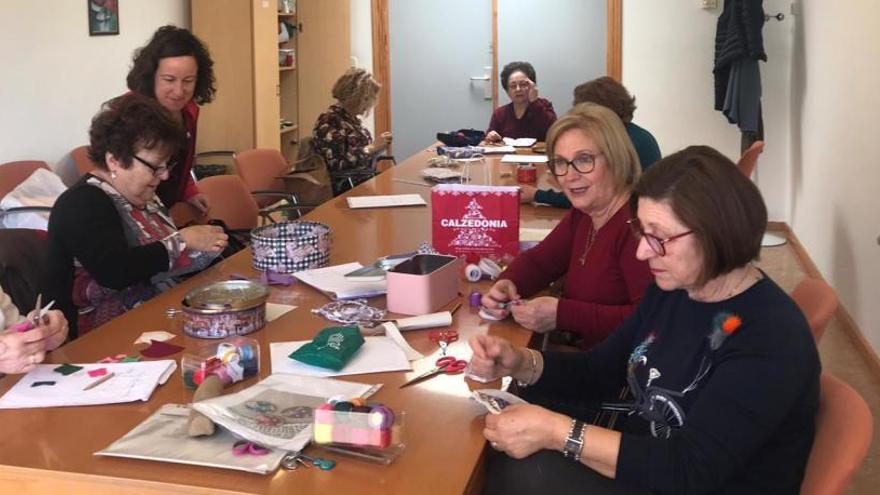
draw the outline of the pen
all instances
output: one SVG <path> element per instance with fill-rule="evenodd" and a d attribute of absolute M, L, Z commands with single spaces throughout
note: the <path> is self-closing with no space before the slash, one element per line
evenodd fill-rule
<path fill-rule="evenodd" d="M 111 372 L 86 385 L 83 389 L 83 391 L 89 390 L 96 387 L 101 384 L 107 381 L 116 375 L 115 373 Z"/>

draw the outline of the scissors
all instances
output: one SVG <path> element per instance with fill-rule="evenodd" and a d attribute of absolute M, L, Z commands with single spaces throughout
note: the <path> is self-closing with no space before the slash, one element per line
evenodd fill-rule
<path fill-rule="evenodd" d="M 41 308 L 42 294 L 37 295 L 35 308 L 33 312 L 33 317 L 20 323 L 14 325 L 10 328 L 16 332 L 23 332 L 31 330 L 39 325 L 40 321 L 44 319 L 46 315 L 55 303 L 54 299 L 44 307 Z"/>
<path fill-rule="evenodd" d="M 438 359 L 435 363 L 436 367 L 424 373 L 413 378 L 400 386 L 400 389 L 442 373 L 451 374 L 456 374 L 460 373 L 468 366 L 466 361 L 457 359 L 452 356 L 445 356 Z"/>
<path fill-rule="evenodd" d="M 431 331 L 429 334 L 429 339 L 440 347 L 441 351 L 441 356 L 446 356 L 446 352 L 449 344 L 459 340 L 459 333 L 455 330 L 443 330 L 441 331 Z"/>

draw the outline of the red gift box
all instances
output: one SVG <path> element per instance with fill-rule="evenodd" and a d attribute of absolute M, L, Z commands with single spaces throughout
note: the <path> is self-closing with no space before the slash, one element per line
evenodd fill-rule
<path fill-rule="evenodd" d="M 500 259 L 506 255 L 515 256 L 519 253 L 519 223 L 520 217 L 519 188 L 507 186 L 477 186 L 450 184 L 443 184 L 432 188 L 432 242 L 434 249 L 443 254 L 466 257 L 468 262 L 476 262 L 483 257 L 494 257 Z"/>

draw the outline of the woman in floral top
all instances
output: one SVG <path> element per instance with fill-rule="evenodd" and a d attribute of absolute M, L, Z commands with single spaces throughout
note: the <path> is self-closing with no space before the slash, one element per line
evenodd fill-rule
<path fill-rule="evenodd" d="M 350 173 L 359 169 L 364 171 L 361 181 L 369 178 L 372 174 L 374 157 L 389 147 L 393 137 L 390 132 L 383 133 L 380 140 L 373 142 L 370 132 L 361 122 L 359 116 L 365 114 L 376 104 L 380 86 L 372 77 L 370 73 L 361 68 L 351 68 L 337 80 L 332 90 L 332 95 L 337 101 L 318 117 L 313 132 L 315 150 L 324 157 L 331 175 L 337 175 L 342 172 Z"/>

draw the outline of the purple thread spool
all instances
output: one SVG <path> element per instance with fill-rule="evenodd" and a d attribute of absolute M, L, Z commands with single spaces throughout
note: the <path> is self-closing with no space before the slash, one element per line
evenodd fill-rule
<path fill-rule="evenodd" d="M 469 296 L 469 305 L 473 308 L 477 308 L 481 306 L 481 301 L 482 295 L 477 291 L 473 291 Z"/>
<path fill-rule="evenodd" d="M 371 428 L 375 429 L 388 430 L 394 422 L 395 417 L 393 411 L 385 405 L 378 405 L 373 407 L 370 413 L 368 421 Z"/>

